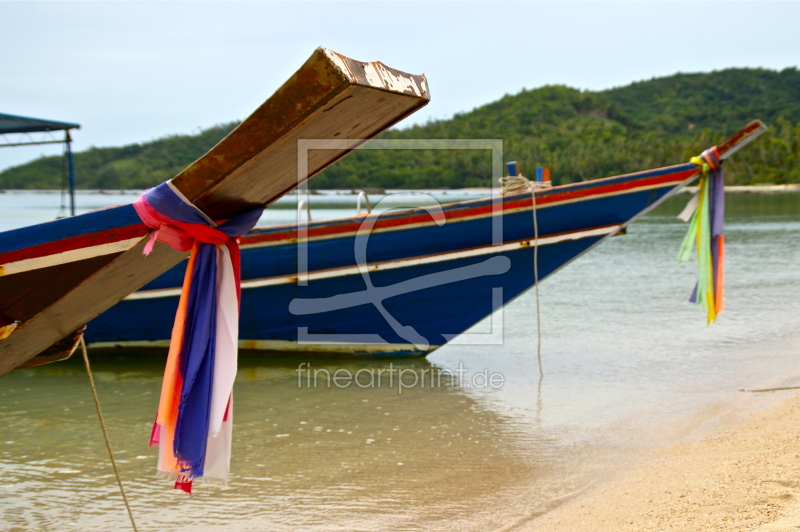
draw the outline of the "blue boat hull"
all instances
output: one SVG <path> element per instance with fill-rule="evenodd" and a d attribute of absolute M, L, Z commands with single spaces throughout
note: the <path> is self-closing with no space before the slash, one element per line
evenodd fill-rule
<path fill-rule="evenodd" d="M 535 284 L 534 261 L 540 281 L 615 233 L 697 176 L 695 165 L 681 165 L 652 171 L 537 191 L 535 216 L 530 193 L 458 203 L 433 208 L 323 222 L 298 227 L 278 226 L 254 231 L 242 241 L 242 307 L 240 323 L 240 346 L 253 349 L 379 356 L 422 356 L 451 340 Z M 168 346 L 185 264 L 180 264 L 89 323 L 86 340 L 95 347 L 128 346 Z"/>

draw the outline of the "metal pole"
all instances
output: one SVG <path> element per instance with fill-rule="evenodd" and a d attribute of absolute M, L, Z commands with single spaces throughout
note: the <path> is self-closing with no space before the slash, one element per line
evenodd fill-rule
<path fill-rule="evenodd" d="M 65 138 L 66 154 L 68 166 L 68 182 L 70 201 L 70 215 L 75 216 L 75 199 L 74 195 L 75 191 L 74 168 L 73 158 L 71 148 L 71 138 L 68 130 L 65 130 Z"/>

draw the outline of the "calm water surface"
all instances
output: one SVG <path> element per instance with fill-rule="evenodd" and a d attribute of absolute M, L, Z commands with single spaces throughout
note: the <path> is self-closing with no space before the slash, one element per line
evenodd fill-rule
<path fill-rule="evenodd" d="M 270 358 L 244 353 L 235 388 L 234 454 L 230 487 L 223 489 L 198 483 L 191 498 L 154 478 L 155 450 L 146 448 L 158 396 L 163 362 L 161 355 L 93 356 L 93 365 L 106 420 L 139 530 L 488 530 L 512 526 L 547 510 L 609 472 L 632 462 L 653 446 L 679 440 L 738 400 L 740 389 L 797 384 L 800 379 L 800 273 L 800 194 L 729 195 L 726 234 L 726 311 L 712 327 L 706 327 L 703 312 L 686 301 L 694 282 L 694 266 L 674 262 L 686 226 L 674 218 L 689 196 L 680 196 L 631 227 L 627 236 L 611 239 L 541 285 L 543 381 L 538 378 L 534 292 L 526 294 L 470 331 L 488 345 L 447 345 L 424 360 L 391 362 L 393 371 L 404 371 L 406 380 L 448 369 L 437 382 L 402 389 L 385 374 L 370 387 L 311 385 L 297 369 L 302 361 L 322 375 L 340 370 L 376 375 L 390 361 L 343 361 L 302 358 Z M 0 379 L 0 530 L 110 530 L 129 526 L 110 466 L 80 359 L 12 373 Z M 57 213 L 59 194 L 0 193 L 0 230 L 46 220 Z M 312 196 L 314 219 L 352 214 L 355 196 Z M 135 195 L 80 194 L 77 204 L 86 210 L 133 199 Z M 290 199 L 267 211 L 265 223 L 290 222 L 296 213 Z M 487 386 L 481 375 L 502 375 L 503 386 Z"/>

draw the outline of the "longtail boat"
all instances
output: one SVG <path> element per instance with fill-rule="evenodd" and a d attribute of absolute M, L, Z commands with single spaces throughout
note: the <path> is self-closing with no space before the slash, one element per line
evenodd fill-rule
<path fill-rule="evenodd" d="M 256 207 L 269 204 L 365 142 L 425 105 L 430 100 L 425 76 L 407 74 L 378 63 L 358 62 L 320 47 L 287 82 L 213 149 L 170 180 L 171 187 L 214 221 L 224 221 Z M 144 225 L 131 204 L 0 233 L 0 376 L 21 365 L 32 364 L 31 359 L 42 353 L 45 361 L 73 348 L 85 324 L 140 287 L 146 285 L 183 260 L 187 255 L 158 242 L 148 257 L 143 254 L 151 229 Z M 304 139 L 339 139 L 335 146 L 298 155 Z"/>
<path fill-rule="evenodd" d="M 694 162 L 623 175 L 550 187 L 529 183 L 508 194 L 426 208 L 325 221 L 273 226 L 255 230 L 242 237 L 242 310 L 239 334 L 241 348 L 286 352 L 337 353 L 347 355 L 423 356 L 468 330 L 473 325 L 609 237 L 624 232 L 629 224 L 699 177 L 703 168 Z M 167 347 L 185 265 L 179 264 L 89 323 L 86 338 L 93 347 Z M 758 136 L 766 126 L 755 120 L 714 150 L 722 160 Z"/>

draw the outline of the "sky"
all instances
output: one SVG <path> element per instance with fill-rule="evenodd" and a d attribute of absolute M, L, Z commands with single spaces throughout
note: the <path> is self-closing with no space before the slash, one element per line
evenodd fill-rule
<path fill-rule="evenodd" d="M 186 134 L 248 116 L 307 59 L 319 45 L 361 61 L 376 61 L 407 72 L 427 75 L 432 102 L 398 127 L 452 116 L 525 89 L 556 83 L 587 90 L 600 90 L 681 72 L 706 72 L 733 67 L 759 67 L 777 70 L 800 65 L 800 2 L 637 2 L 520 1 L 510 2 L 302 1 L 190 2 L 76 2 L 0 1 L 0 113 L 80 123 L 81 129 L 73 133 L 75 151 L 149 141 L 173 134 Z M 0 149 L 0 170 L 46 155 L 60 154 L 58 146 Z"/>

